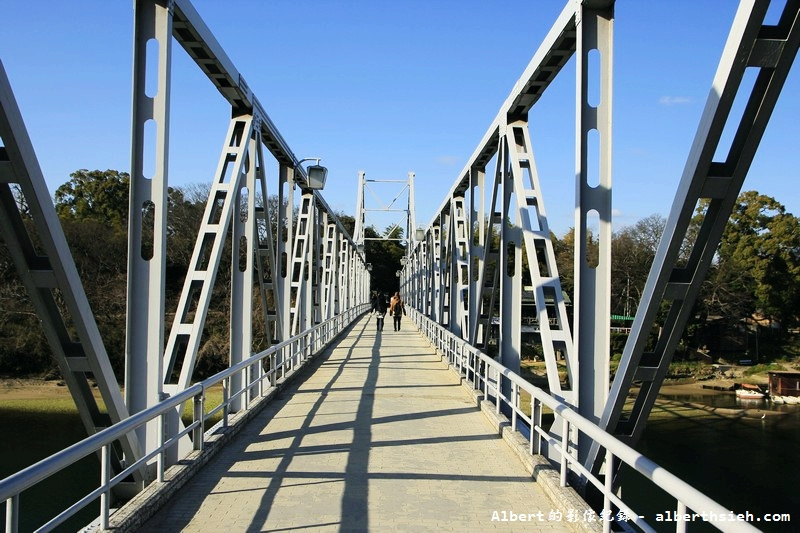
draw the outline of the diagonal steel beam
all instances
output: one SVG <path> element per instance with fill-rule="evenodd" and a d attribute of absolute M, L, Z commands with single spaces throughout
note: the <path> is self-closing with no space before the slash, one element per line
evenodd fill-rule
<path fill-rule="evenodd" d="M 62 375 L 78 408 L 81 419 L 89 435 L 127 418 L 129 414 L 54 207 L 47 186 L 3 66 L 0 61 L 0 227 L 3 238 L 34 306 Z M 12 191 L 11 184 L 19 185 L 30 211 L 29 218 L 36 233 L 35 240 L 29 232 Z M 137 436 L 132 433 L 120 441 L 125 458 L 132 462 L 142 456 Z M 94 396 L 90 382 L 93 377 L 102 396 L 103 408 Z M 113 461 L 114 468 L 119 472 L 124 457 L 116 456 Z M 144 477 L 143 472 L 135 471 L 136 482 L 142 483 Z"/>

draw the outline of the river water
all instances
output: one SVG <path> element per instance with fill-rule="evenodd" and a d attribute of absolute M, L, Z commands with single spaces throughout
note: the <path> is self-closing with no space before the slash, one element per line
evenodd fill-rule
<path fill-rule="evenodd" d="M 787 532 L 800 532 L 800 408 L 796 406 L 775 406 L 764 400 L 738 401 L 732 393 L 666 396 L 671 402 L 654 409 L 637 450 L 735 513 L 750 513 L 753 517 L 753 525 L 764 531 Z M 665 511 L 675 511 L 675 500 L 665 495 L 655 495 L 637 480 L 638 474 L 623 473 L 622 490 L 624 498 L 659 531 L 675 531 L 675 523 L 654 522 L 660 512 L 665 519 Z M 776 514 L 791 514 L 791 522 L 769 523 L 764 516 Z M 689 531 L 713 531 L 708 524 L 690 524 Z M 749 409 L 750 416 L 742 417 L 741 409 Z M 705 408 L 692 409 L 688 403 Z"/>

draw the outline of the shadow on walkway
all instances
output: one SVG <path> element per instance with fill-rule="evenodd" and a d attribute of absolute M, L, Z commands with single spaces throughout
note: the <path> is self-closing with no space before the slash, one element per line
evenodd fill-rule
<path fill-rule="evenodd" d="M 461 524 L 472 529 L 482 524 L 491 527 L 491 511 L 506 509 L 515 502 L 520 511 L 550 510 L 553 506 L 478 410 L 469 394 L 416 330 L 374 332 L 374 324 L 365 316 L 324 355 L 315 361 L 294 385 L 286 389 L 174 497 L 160 512 L 143 526 L 142 531 L 254 531 L 318 530 L 343 531 L 440 529 Z"/>

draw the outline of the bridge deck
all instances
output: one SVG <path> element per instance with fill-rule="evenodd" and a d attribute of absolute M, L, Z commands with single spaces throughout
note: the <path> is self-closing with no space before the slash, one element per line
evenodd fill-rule
<path fill-rule="evenodd" d="M 408 320 L 401 332 L 394 332 L 388 319 L 384 331 L 377 334 L 374 320 L 364 316 L 303 381 L 282 394 L 259 414 L 152 519 L 145 524 L 142 531 L 243 531 L 326 530 L 331 531 L 402 530 L 479 530 L 523 526 L 527 530 L 563 530 L 568 524 L 548 521 L 546 516 L 555 506 L 475 405 L 469 394 Z M 543 512 L 546 520 L 514 524 L 495 520 L 509 510 L 515 513 Z"/>

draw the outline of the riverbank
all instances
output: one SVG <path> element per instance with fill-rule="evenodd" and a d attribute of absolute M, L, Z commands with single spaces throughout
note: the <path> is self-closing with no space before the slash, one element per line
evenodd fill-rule
<path fill-rule="evenodd" d="M 71 398 L 69 390 L 64 381 L 60 380 L 48 380 L 32 378 L 20 378 L 0 377 L 0 401 L 7 400 L 56 399 L 64 397 Z M 95 388 L 94 390 L 97 396 L 99 396 L 99 390 Z"/>

